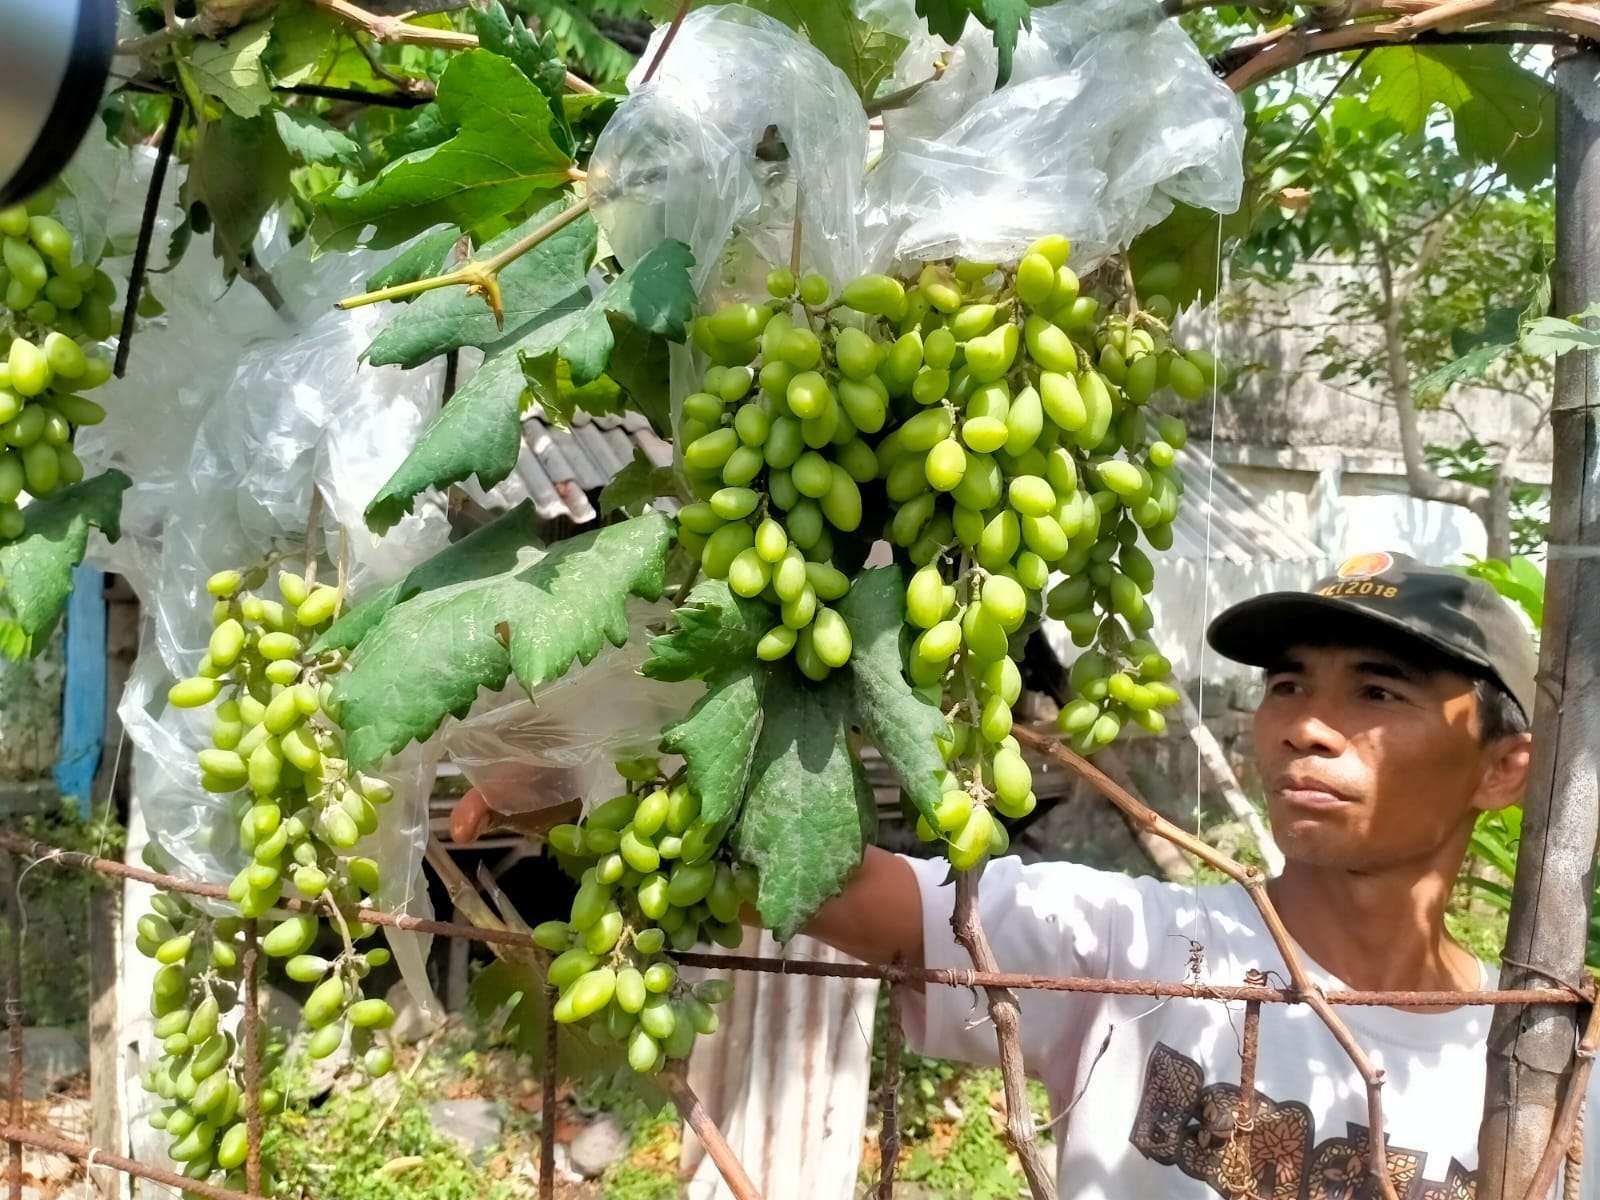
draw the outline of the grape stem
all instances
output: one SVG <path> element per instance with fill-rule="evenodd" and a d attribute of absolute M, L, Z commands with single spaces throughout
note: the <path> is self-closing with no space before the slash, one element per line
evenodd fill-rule
<path fill-rule="evenodd" d="M 441 288 L 461 285 L 466 287 L 469 295 L 482 295 L 495 315 L 497 326 L 503 326 L 504 310 L 498 275 L 501 270 L 526 254 L 589 211 L 592 199 L 586 197 L 482 262 L 470 261 L 451 271 L 364 293 L 338 301 L 335 307 L 345 310 L 377 303 L 404 299 Z"/>

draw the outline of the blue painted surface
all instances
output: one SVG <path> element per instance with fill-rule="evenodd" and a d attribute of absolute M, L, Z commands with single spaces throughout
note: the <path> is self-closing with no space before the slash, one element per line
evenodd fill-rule
<path fill-rule="evenodd" d="M 96 570 L 80 566 L 74 570 L 73 585 L 66 612 L 66 665 L 60 750 L 54 774 L 61 795 L 77 797 L 80 813 L 86 818 L 90 815 L 92 784 L 100 761 L 106 699 L 106 631 L 107 617 L 103 574 Z"/>

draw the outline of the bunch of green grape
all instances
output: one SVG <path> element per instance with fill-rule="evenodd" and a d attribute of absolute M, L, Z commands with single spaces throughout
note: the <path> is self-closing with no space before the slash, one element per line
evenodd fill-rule
<path fill-rule="evenodd" d="M 336 716 L 329 712 L 331 677 L 344 665 L 340 654 L 313 655 L 308 647 L 340 610 L 340 591 L 285 570 L 277 574 L 278 599 L 248 591 L 243 573 L 229 570 L 211 576 L 206 588 L 214 600 L 210 643 L 195 676 L 174 684 L 168 698 L 175 707 L 194 708 L 214 704 L 210 747 L 198 754 L 202 787 L 225 798 L 237 827 L 240 851 L 250 859 L 229 884 L 228 895 L 242 918 L 264 918 L 288 895 L 303 901 L 301 910 L 278 918 L 261 939 L 261 948 L 295 983 L 314 984 L 302 1012 L 311 1032 L 306 1051 L 313 1060 L 331 1056 L 349 1037 L 351 1050 L 371 1078 L 385 1075 L 393 1065 L 393 1051 L 376 1037 L 396 1019 L 387 1001 L 363 996 L 362 979 L 391 958 L 387 949 L 357 947 L 377 929 L 361 918 L 361 904 L 380 888 L 379 863 L 357 852 L 363 839 L 378 831 L 381 808 L 393 798 L 392 788 L 380 779 L 351 770 L 344 756 L 344 735 Z M 312 953 L 325 919 L 343 947 L 332 959 Z"/>
<path fill-rule="evenodd" d="M 695 323 L 694 344 L 710 360 L 702 390 L 686 399 L 680 431 L 685 469 L 700 498 L 681 512 L 679 541 L 700 554 L 702 568 L 743 596 L 767 598 L 781 618 L 757 648 L 758 657 L 776 661 L 793 650 L 801 672 L 817 679 L 849 660 L 849 631 L 825 603 L 848 592 L 849 579 L 832 561 L 859 563 L 879 536 L 912 571 L 905 610 L 914 634 L 907 666 L 911 682 L 953 715 L 943 802 L 922 835 L 945 840 L 954 866 L 973 867 L 1007 844 L 1001 817 L 1024 817 L 1035 804 L 1030 770 L 1010 729 L 1022 682 L 1015 659 L 1043 614 L 1061 620 L 1083 653 L 1070 673 L 1074 694 L 1058 719 L 1073 748 L 1086 755 L 1110 743 L 1130 724 L 1158 733 L 1179 693 L 1167 681 L 1172 667 L 1149 638 L 1155 566 L 1145 549 L 1168 550 L 1183 485 L 1173 464 L 1186 439 L 1184 421 L 1161 406 L 1197 399 L 1216 383 L 1217 365 L 1205 351 L 1178 349 L 1169 330 L 1174 306 L 1158 292 L 1181 279 L 1175 264 L 1160 264 L 1134 283 L 1119 263 L 1082 281 L 1070 266 L 1066 237 L 1040 238 L 1015 265 L 961 261 L 927 262 L 908 275 L 866 274 L 834 293 L 825 279 L 773 270 L 762 303 L 727 303 Z"/>
<path fill-rule="evenodd" d="M 159 893 L 151 899 L 151 911 L 138 918 L 136 944 L 140 952 L 160 963 L 152 985 L 150 1009 L 162 1048 L 160 1056 L 142 1075 L 143 1088 L 166 1102 L 149 1115 L 152 1127 L 169 1135 L 168 1153 L 187 1177 L 203 1181 L 223 1172 L 226 1186 L 244 1191 L 242 1168 L 247 1152 L 244 1088 L 245 1076 L 237 1029 L 226 1028 L 228 1016 L 237 1009 L 243 988 L 241 920 L 213 918 L 179 895 Z M 260 1112 L 268 1115 L 281 1107 L 282 1095 L 268 1086 L 257 1093 Z M 153 845 L 146 847 L 145 860 L 155 870 L 171 869 Z M 265 1060 L 263 1074 L 273 1065 Z"/>
<path fill-rule="evenodd" d="M 563 1024 L 583 1023 L 597 1043 L 621 1045 L 633 1070 L 646 1074 L 689 1055 L 697 1035 L 714 1033 L 719 1024 L 714 1008 L 732 993 L 727 981 L 712 979 L 691 985 L 679 977 L 666 949 L 685 951 L 705 939 L 731 949 L 741 943 L 740 908 L 755 896 L 754 875 L 719 854 L 724 830 L 701 819 L 699 798 L 682 780 L 661 779 L 656 759 L 638 759 L 618 763 L 629 789 L 594 808 L 580 824 L 558 825 L 546 837 L 561 862 L 581 880 L 568 920 L 543 922 L 532 931 L 536 943 L 555 955 L 547 979 L 560 993 L 552 1015 Z"/>
<path fill-rule="evenodd" d="M 26 523 L 17 501 L 24 493 L 39 498 L 82 480 L 84 468 L 71 447 L 76 426 L 99 424 L 106 412 L 99 404 L 77 393 L 102 385 L 113 373 L 110 360 L 85 352 L 79 341 L 95 342 L 109 335 L 113 324 L 110 303 L 116 293 L 110 279 L 90 262 L 73 265 L 74 242 L 64 225 L 47 214 L 54 199 L 43 192 L 23 205 L 0 209 L 0 284 L 5 304 L 0 319 L 0 435 L 0 542 L 20 536 Z"/>

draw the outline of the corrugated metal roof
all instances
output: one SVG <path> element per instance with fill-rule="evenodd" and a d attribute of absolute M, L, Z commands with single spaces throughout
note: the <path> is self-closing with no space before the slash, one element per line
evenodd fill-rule
<path fill-rule="evenodd" d="M 494 499 L 509 506 L 531 496 L 540 515 L 548 520 L 565 519 L 582 526 L 599 518 L 594 503 L 600 489 L 633 458 L 634 447 L 641 449 L 656 467 L 672 463 L 672 446 L 654 434 L 647 420 L 636 412 L 598 418 L 578 412 L 568 432 L 550 426 L 536 406 L 523 421 L 524 450 L 515 473 L 491 493 Z M 1180 455 L 1177 463 L 1186 489 L 1174 528 L 1173 553 L 1189 558 L 1207 558 L 1208 524 L 1210 557 L 1244 565 L 1268 558 L 1284 561 L 1320 561 L 1326 555 L 1311 539 L 1263 513 L 1254 499 L 1202 448 L 1191 443 Z"/>
<path fill-rule="evenodd" d="M 1188 558 L 1220 558 L 1239 565 L 1249 565 L 1265 557 L 1282 561 L 1322 561 L 1327 555 L 1312 539 L 1264 513 L 1256 500 L 1201 447 L 1191 442 L 1178 456 L 1177 465 L 1185 488 L 1173 530 L 1173 553 Z M 1210 552 L 1207 556 L 1208 528 Z"/>

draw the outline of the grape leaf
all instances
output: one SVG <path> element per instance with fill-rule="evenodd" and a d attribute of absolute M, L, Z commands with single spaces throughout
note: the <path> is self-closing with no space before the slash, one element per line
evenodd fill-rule
<path fill-rule="evenodd" d="M 446 227 L 419 237 L 404 251 L 366 279 L 364 287 L 368 290 L 377 290 L 440 273 L 448 266 L 457 243 L 462 236 L 458 228 Z"/>
<path fill-rule="evenodd" d="M 571 385 L 580 388 L 598 379 L 606 369 L 616 342 L 612 318 L 621 318 L 639 330 L 682 342 L 695 307 L 696 294 L 689 272 L 693 259 L 687 245 L 671 239 L 661 242 L 619 276 L 571 322 L 546 324 L 518 345 L 527 379 L 551 420 L 561 427 L 569 424 L 574 408 L 551 386 L 557 357 L 567 363 Z"/>
<path fill-rule="evenodd" d="M 1216 212 L 1179 203 L 1165 219 L 1136 237 L 1129 249 L 1129 255 L 1136 277 L 1159 263 L 1176 262 L 1182 270 L 1182 284 L 1167 297 L 1180 307 L 1199 301 L 1204 303 L 1214 296 L 1220 277 L 1218 252 L 1229 253 L 1233 244 L 1249 233 L 1259 204 L 1259 194 L 1247 187 L 1238 209 L 1230 214 L 1220 215 Z"/>
<path fill-rule="evenodd" d="M 708 680 L 707 690 L 683 720 L 663 731 L 661 745 L 665 751 L 683 756 L 687 780 L 701 800 L 701 818 L 714 826 L 736 816 L 748 780 L 762 715 L 762 701 L 771 671 L 754 657 L 720 672 Z"/>
<path fill-rule="evenodd" d="M 317 66 L 333 39 L 337 28 L 332 17 L 317 8 L 302 5 L 292 9 L 282 9 L 275 14 L 272 24 L 270 41 L 263 60 L 273 79 L 281 85 L 291 86 L 311 81 L 317 73 Z"/>
<path fill-rule="evenodd" d="M 468 6 L 468 15 L 482 46 L 510 60 L 555 105 L 565 92 L 565 64 L 556 51 L 553 40 L 537 38 L 521 20 L 513 19 L 499 0 L 492 0 L 488 4 Z M 563 109 L 553 128 L 555 138 L 565 152 L 571 154 L 576 147 Z"/>
<path fill-rule="evenodd" d="M 960 38 L 969 16 L 975 16 L 981 24 L 990 29 L 998 54 L 998 71 L 996 86 L 1002 86 L 1009 80 L 1016 43 L 1021 28 L 1031 28 L 1030 0 L 916 0 L 915 11 L 927 21 L 931 33 L 953 44 Z"/>
<path fill-rule="evenodd" d="M 409 368 L 464 345 L 486 348 L 511 344 L 531 332 L 552 324 L 565 331 L 592 298 L 585 276 L 595 252 L 598 231 L 592 217 L 581 216 L 502 269 L 499 274 L 504 314 L 503 328 L 482 298 L 457 287 L 436 289 L 417 298 L 379 332 L 364 354 L 375 365 L 397 364 Z M 525 221 L 486 243 L 476 257 L 485 260 L 561 214 L 568 206 L 565 197 L 541 209 Z"/>
<path fill-rule="evenodd" d="M 436 102 L 418 108 L 407 123 L 382 138 L 381 147 L 386 158 L 393 160 L 439 145 L 449 140 L 455 132 L 454 125 L 441 112 Z"/>
<path fill-rule="evenodd" d="M 657 467 L 641 448 L 635 445 L 633 459 L 608 481 L 601 490 L 598 509 L 602 518 L 618 510 L 636 514 L 657 497 L 678 495 L 676 474 L 671 467 Z"/>
<path fill-rule="evenodd" d="M 948 725 L 939 709 L 914 691 L 904 676 L 900 639 L 905 626 L 905 587 L 899 567 L 890 566 L 862 571 L 853 582 L 850 592 L 835 605 L 851 631 L 853 646 L 849 667 L 853 678 L 857 721 L 889 764 L 916 808 L 932 823 L 942 793 L 938 778 L 945 766 L 934 739 L 948 734 Z"/>
<path fill-rule="evenodd" d="M 514 470 L 522 448 L 520 408 L 525 385 L 517 355 L 507 350 L 483 363 L 428 423 L 403 461 L 367 507 L 364 514 L 368 527 L 380 536 L 413 510 L 415 496 L 431 487 L 445 487 L 475 474 L 484 489 L 493 488 Z"/>
<path fill-rule="evenodd" d="M 364 634 L 334 687 L 334 699 L 349 735 L 348 757 L 356 767 L 368 767 L 412 741 L 427 738 L 448 715 L 463 715 L 482 688 L 498 689 L 513 675 L 528 692 L 565 673 L 574 661 L 590 663 L 606 643 L 624 645 L 629 632 L 626 604 L 629 595 L 655 601 L 662 593 L 673 522 L 660 514 L 649 513 L 560 543 L 545 552 L 527 544 L 506 569 L 485 572 L 470 570 L 462 577 L 398 601 Z M 429 646 L 429 661 L 424 665 L 416 657 L 418 645 Z"/>
<path fill-rule="evenodd" d="M 313 114 L 297 109 L 275 108 L 272 115 L 277 132 L 289 154 L 299 162 L 309 164 L 329 164 L 358 168 L 362 161 L 361 147 L 352 137 Z"/>
<path fill-rule="evenodd" d="M 25 511 L 26 529 L 20 537 L 0 545 L 0 583 L 17 626 L 36 644 L 54 626 L 71 592 L 73 568 L 83 560 L 90 525 L 98 527 L 111 542 L 118 538 L 122 494 L 132 481 L 121 471 L 111 470 L 31 503 Z"/>
<path fill-rule="evenodd" d="M 467 578 L 496 574 L 512 569 L 524 547 L 538 544 L 534 534 L 536 515 L 532 500 L 524 500 L 513 509 L 450 545 L 411 570 L 407 575 L 348 610 L 312 644 L 316 653 L 334 649 L 349 650 L 355 647 L 395 604 L 419 594 Z"/>
<path fill-rule="evenodd" d="M 252 118 L 271 103 L 272 95 L 262 60 L 272 34 L 272 21 L 256 21 L 232 31 L 215 40 L 198 40 L 189 54 L 187 66 L 195 84 L 203 92 L 220 100 L 230 111 L 243 118 Z"/>
<path fill-rule="evenodd" d="M 876 824 L 875 797 L 849 741 L 850 687 L 840 673 L 819 684 L 806 683 L 793 670 L 773 670 L 766 688 L 763 721 L 742 813 L 732 832 L 732 845 L 739 857 L 757 868 L 759 880 L 757 904 L 763 922 L 781 942 L 793 937 L 826 900 L 838 893 L 870 843 Z"/>
<path fill-rule="evenodd" d="M 207 122 L 198 132 L 182 193 L 186 205 L 202 200 L 212 221 L 213 253 L 236 272 L 239 261 L 251 249 L 263 217 L 288 191 L 291 162 L 273 122 L 264 116 L 246 120 L 229 111 L 218 120 Z"/>
<path fill-rule="evenodd" d="M 645 416 L 656 434 L 666 440 L 672 439 L 669 351 L 667 341 L 662 336 L 646 333 L 626 322 L 612 324 L 616 341 L 606 373 L 626 392 L 628 408 Z"/>
<path fill-rule="evenodd" d="M 371 182 L 343 185 L 327 197 L 311 231 L 320 250 L 347 249 L 360 242 L 374 248 L 390 247 L 433 225 L 449 222 L 467 228 L 524 206 L 540 192 L 565 185 L 572 161 L 555 139 L 556 119 L 544 94 L 510 61 L 481 48 L 455 56 L 439 79 L 437 101 L 441 115 L 457 127 L 451 140 L 392 161 Z M 361 237 L 368 225 L 376 227 L 369 238 Z"/>
<path fill-rule="evenodd" d="M 763 602 L 736 596 L 724 580 L 701 580 L 673 612 L 673 629 L 652 639 L 648 656 L 640 668 L 641 674 L 653 679 L 670 682 L 710 678 L 730 664 L 753 658 L 757 643 L 774 622 L 772 609 Z"/>
<path fill-rule="evenodd" d="M 1518 63 L 1508 46 L 1474 46 L 1382 47 L 1371 52 L 1361 66 L 1362 73 L 1374 82 L 1367 102 L 1374 113 L 1394 119 L 1407 133 L 1421 133 L 1435 108 L 1441 106 L 1453 113 L 1456 146 L 1467 159 L 1503 170 L 1511 184 L 1532 188 L 1547 178 L 1552 168 L 1554 151 L 1554 90 L 1547 80 Z"/>

